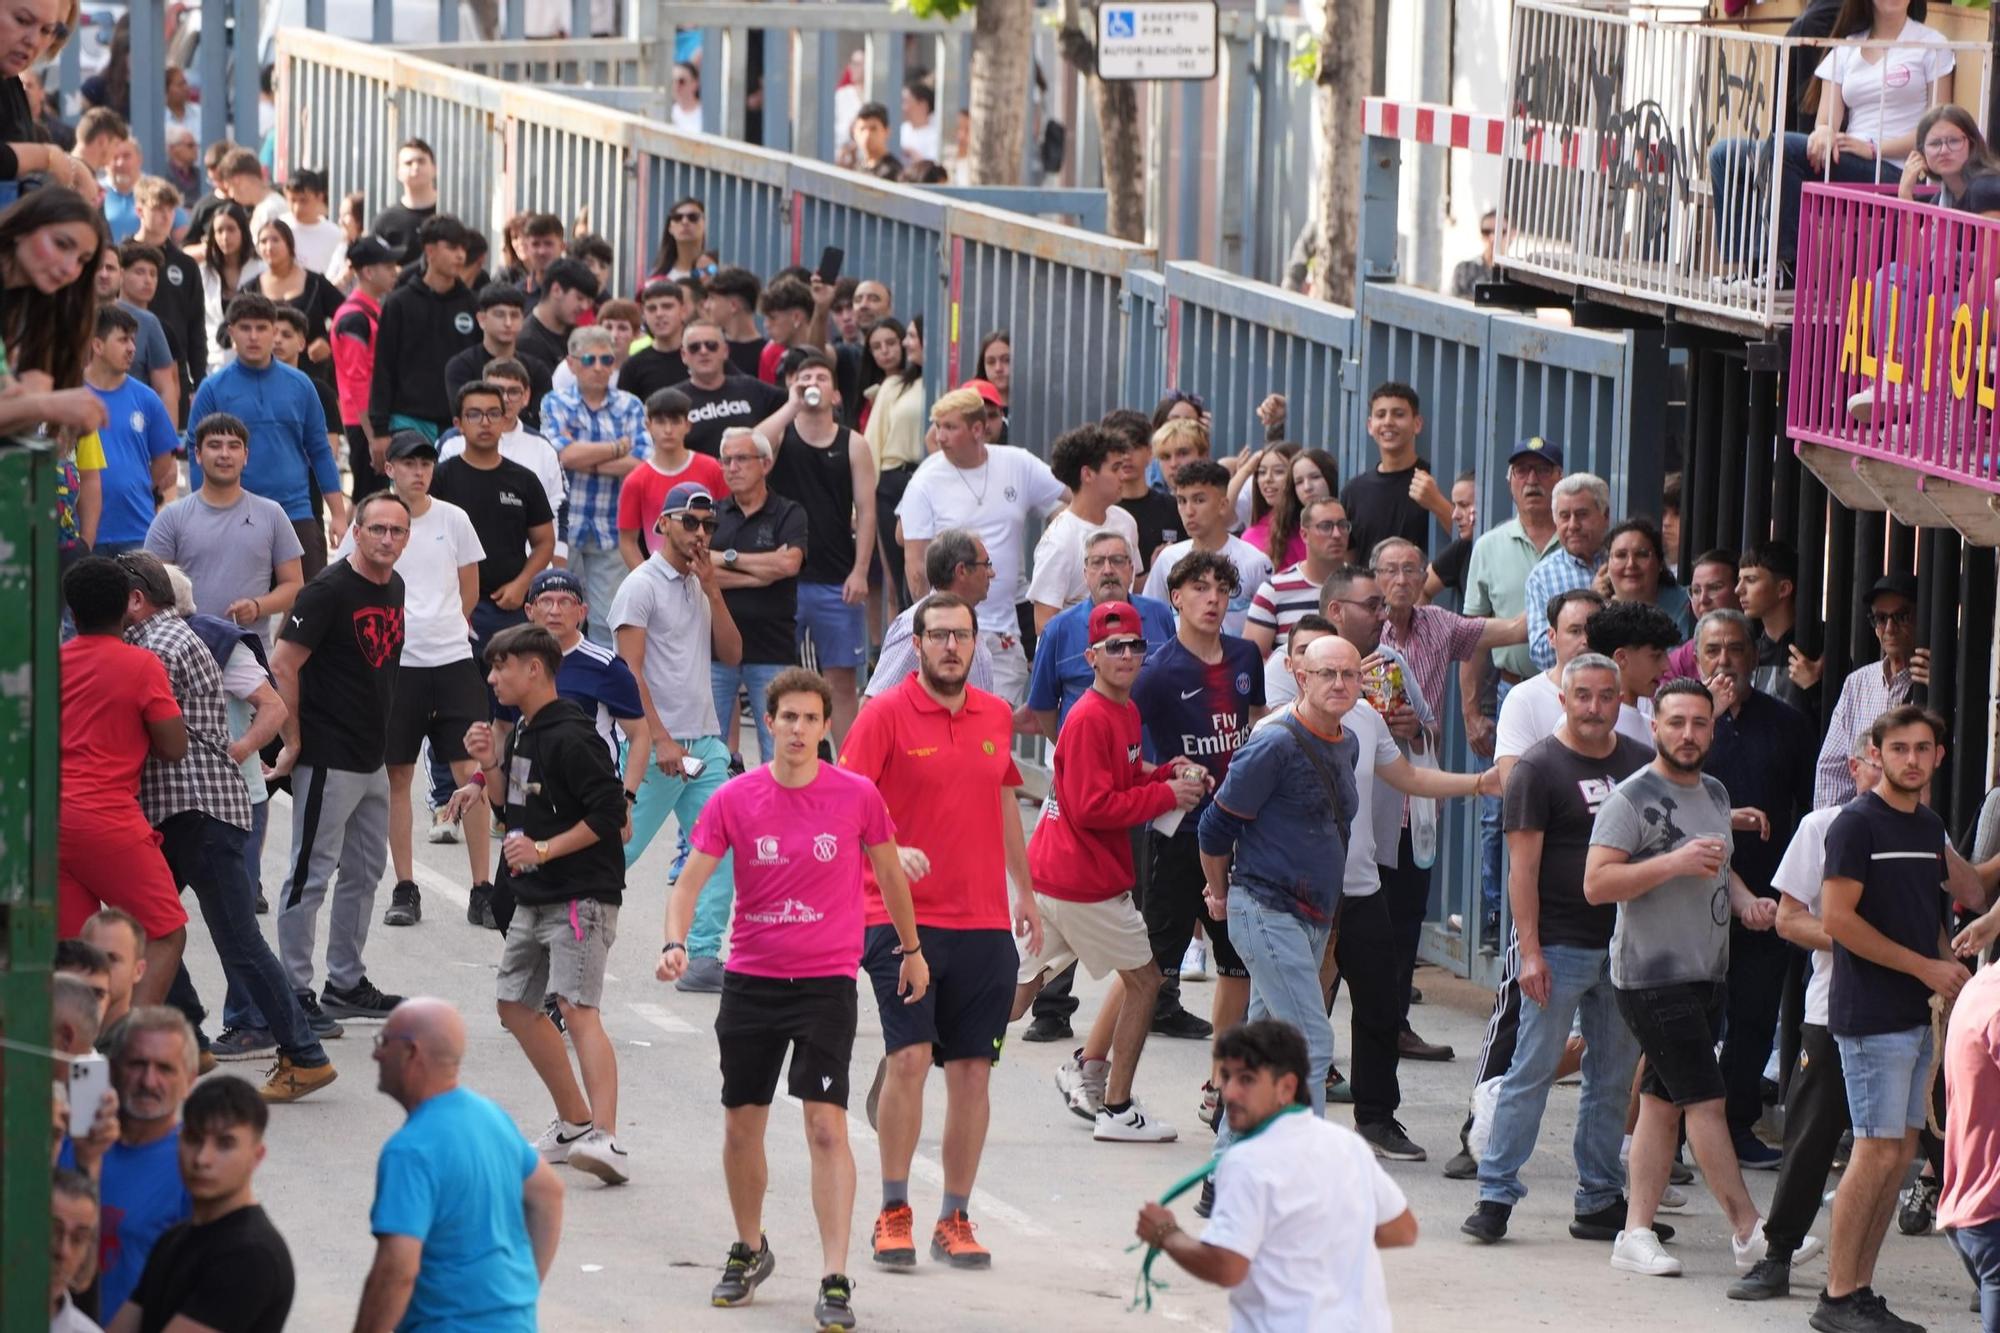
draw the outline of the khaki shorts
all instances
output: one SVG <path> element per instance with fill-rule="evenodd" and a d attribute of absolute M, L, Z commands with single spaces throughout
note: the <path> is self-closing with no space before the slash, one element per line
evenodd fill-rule
<path fill-rule="evenodd" d="M 1042 949 L 1038 957 L 1023 956 L 1017 976 L 1018 983 L 1027 984 L 1043 973 L 1056 974 L 1078 961 L 1095 979 L 1112 972 L 1142 968 L 1154 961 L 1148 930 L 1130 891 L 1104 902 L 1082 903 L 1035 894 L 1042 924 Z"/>
<path fill-rule="evenodd" d="M 496 983 L 497 998 L 539 1009 L 550 992 L 573 1004 L 593 1009 L 600 1006 L 606 961 L 616 935 L 619 908 L 590 898 L 570 902 L 534 905 L 518 904 L 507 931 Z"/>

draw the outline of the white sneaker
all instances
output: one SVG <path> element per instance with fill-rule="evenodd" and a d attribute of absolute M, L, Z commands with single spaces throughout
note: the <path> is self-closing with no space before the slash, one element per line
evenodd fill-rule
<path fill-rule="evenodd" d="M 557 1118 L 543 1131 L 534 1144 L 542 1160 L 553 1165 L 560 1165 L 568 1161 L 573 1146 L 580 1143 L 592 1130 L 591 1124 L 574 1125 Z"/>
<path fill-rule="evenodd" d="M 1850 396 L 1846 403 L 1847 414 L 1855 423 L 1868 424 L 1872 421 L 1875 404 L 1875 393 L 1872 384 Z"/>
<path fill-rule="evenodd" d="M 1630 1229 L 1619 1233 L 1615 1241 L 1610 1263 L 1614 1269 L 1650 1276 L 1680 1276 L 1683 1272 L 1681 1262 L 1665 1252 L 1655 1232 L 1650 1229 Z"/>
<path fill-rule="evenodd" d="M 1821 1255 L 1825 1248 L 1823 1240 L 1817 1236 L 1807 1235 L 1794 1252 L 1791 1261 L 1794 1266 L 1803 1264 Z"/>
<path fill-rule="evenodd" d="M 1103 1104 L 1110 1066 L 1108 1061 L 1082 1060 L 1080 1049 L 1056 1069 L 1055 1083 L 1072 1113 L 1086 1120 L 1094 1120 Z"/>
<path fill-rule="evenodd" d="M 1768 1243 L 1764 1233 L 1764 1219 L 1759 1217 L 1748 1239 L 1740 1242 L 1731 1234 L 1731 1246 L 1738 1274 L 1747 1274 L 1767 1253 Z"/>
<path fill-rule="evenodd" d="M 629 1179 L 629 1161 L 626 1153 L 617 1143 L 613 1136 L 600 1129 L 592 1128 L 589 1133 L 569 1148 L 568 1165 L 597 1177 L 608 1185 L 623 1184 Z"/>
<path fill-rule="evenodd" d="M 1679 1213 L 1688 1207 L 1688 1197 L 1683 1191 L 1669 1184 L 1663 1190 L 1658 1203 L 1658 1211 Z"/>
<path fill-rule="evenodd" d="M 1135 1098 L 1122 1114 L 1115 1115 L 1107 1109 L 1099 1109 L 1095 1115 L 1093 1138 L 1099 1141 L 1132 1142 L 1171 1142 L 1177 1140 L 1177 1131 L 1172 1127 L 1150 1116 Z"/>
<path fill-rule="evenodd" d="M 460 831 L 458 823 L 445 817 L 442 810 L 432 811 L 432 821 L 427 834 L 427 841 L 431 844 L 457 844 L 460 840 Z"/>
<path fill-rule="evenodd" d="M 1206 939 L 1194 938 L 1190 942 L 1182 961 L 1179 976 L 1184 981 L 1207 981 L 1212 979 L 1209 967 L 1209 953 Z"/>

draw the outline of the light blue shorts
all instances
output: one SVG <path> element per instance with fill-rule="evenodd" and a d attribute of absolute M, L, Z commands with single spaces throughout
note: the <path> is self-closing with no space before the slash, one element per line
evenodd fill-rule
<path fill-rule="evenodd" d="M 810 637 L 814 660 L 819 670 L 859 668 L 866 660 L 867 641 L 864 603 L 849 604 L 842 600 L 840 584 L 813 583 L 801 580 L 797 586 L 796 634 L 801 647 Z"/>
<path fill-rule="evenodd" d="M 1924 1127 L 1931 1082 L 1932 1033 L 1928 1026 L 1887 1033 L 1858 1036 L 1835 1036 L 1842 1063 L 1853 1133 L 1858 1138 L 1901 1139 L 1908 1130 Z"/>

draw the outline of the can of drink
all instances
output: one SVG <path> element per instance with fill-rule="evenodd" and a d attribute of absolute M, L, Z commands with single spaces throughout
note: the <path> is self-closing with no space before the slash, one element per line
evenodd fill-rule
<path fill-rule="evenodd" d="M 526 833 L 518 830 L 510 830 L 503 843 L 503 848 L 519 842 L 526 843 L 531 841 Z M 533 873 L 539 871 L 539 866 L 531 862 L 527 865 L 511 870 L 515 875 Z"/>
<path fill-rule="evenodd" d="M 803 392 L 803 400 L 808 407 L 816 409 L 820 406 L 823 400 L 822 391 L 816 386 L 808 386 Z"/>

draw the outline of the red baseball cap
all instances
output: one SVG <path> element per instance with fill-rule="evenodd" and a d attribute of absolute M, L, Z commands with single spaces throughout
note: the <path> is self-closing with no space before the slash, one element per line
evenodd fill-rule
<path fill-rule="evenodd" d="M 1100 604 L 1094 607 L 1089 617 L 1087 637 L 1088 644 L 1093 647 L 1116 635 L 1144 636 L 1144 628 L 1136 608 L 1127 601 L 1117 600 Z"/>
<path fill-rule="evenodd" d="M 990 407 L 1004 408 L 1004 401 L 997 387 L 988 380 L 981 378 L 972 378 L 963 382 L 959 387 L 975 390 Z"/>

